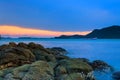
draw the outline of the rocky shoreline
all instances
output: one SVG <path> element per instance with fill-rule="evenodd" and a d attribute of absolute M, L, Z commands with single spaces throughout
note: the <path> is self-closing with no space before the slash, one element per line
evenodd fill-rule
<path fill-rule="evenodd" d="M 96 60 L 92 62 L 91 63 L 88 59 L 82 58 L 71 58 L 67 56 L 64 55 L 68 53 L 67 52 L 65 49 L 59 47 L 47 48 L 46 48 L 40 44 L 37 44 L 32 42 L 27 44 L 22 42 L 17 44 L 18 43 L 10 42 L 9 44 L 5 44 L 0 46 L 0 80 L 96 80 L 93 73 L 95 71 L 107 72 L 108 71 L 113 71 L 113 69 L 111 66 L 104 62 L 100 60 Z"/>

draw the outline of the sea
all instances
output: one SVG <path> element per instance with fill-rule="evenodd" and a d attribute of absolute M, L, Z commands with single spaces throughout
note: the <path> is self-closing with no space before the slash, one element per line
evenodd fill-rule
<path fill-rule="evenodd" d="M 106 62 L 110 65 L 116 70 L 114 71 L 120 71 L 120 60 L 119 62 L 120 58 L 120 39 L 38 39 L 40 38 L 36 39 L 21 39 L 16 38 L 12 39 L 1 39 L 0 41 L 0 45 L 4 44 L 8 44 L 10 42 L 17 42 L 15 43 L 24 42 L 26 43 L 33 42 L 41 44 L 47 48 L 50 47 L 48 48 L 55 47 L 61 47 L 67 50 L 68 52 L 67 56 L 74 58 L 86 58 L 90 60 L 91 61 L 98 60 L 102 60 Z M 97 73 L 99 74 L 95 74 L 96 80 L 112 80 L 111 75 L 113 74 L 109 73 Z"/>

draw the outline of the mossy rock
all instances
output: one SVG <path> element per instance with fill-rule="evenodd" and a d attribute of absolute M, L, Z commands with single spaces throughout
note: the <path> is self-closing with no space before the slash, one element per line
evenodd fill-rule
<path fill-rule="evenodd" d="M 25 64 L 25 65 L 17 67 L 14 69 L 13 68 L 12 74 L 17 77 L 19 77 L 19 73 L 22 72 L 23 73 L 27 73 L 30 67 L 30 64 Z"/>
<path fill-rule="evenodd" d="M 70 73 L 72 74 L 63 75 L 59 78 L 63 78 L 58 80 L 85 80 L 85 77 L 83 76 L 79 73 Z"/>
<path fill-rule="evenodd" d="M 43 50 L 35 49 L 32 51 L 36 58 L 36 60 L 41 60 L 49 62 L 50 61 L 55 62 L 56 60 L 55 56 L 51 54 L 49 54 L 45 51 Z"/>
<path fill-rule="evenodd" d="M 82 72 L 87 73 L 92 71 L 93 70 L 91 66 L 85 62 L 81 61 L 83 60 L 77 59 L 63 59 L 65 60 L 61 60 L 59 63 L 59 65 L 60 65 L 64 66 L 67 70 L 69 72 Z"/>
<path fill-rule="evenodd" d="M 15 68 L 5 68 L 7 69 L 0 70 L 0 77 L 3 77 L 9 73 L 13 71 L 12 70 Z"/>
<path fill-rule="evenodd" d="M 8 69 L 2 70 L 0 72 L 0 77 L 5 79 L 2 80 L 54 80 L 54 70 L 53 69 L 47 62 L 43 61 L 37 61 L 31 64 L 28 64 L 21 66 Z"/>
<path fill-rule="evenodd" d="M 25 79 L 26 80 L 26 79 L 31 80 L 53 80 L 54 78 L 54 73 L 53 69 L 47 62 L 43 61 L 38 61 L 32 64 L 31 65 L 28 72 L 27 72 L 23 78 L 23 80 Z"/>

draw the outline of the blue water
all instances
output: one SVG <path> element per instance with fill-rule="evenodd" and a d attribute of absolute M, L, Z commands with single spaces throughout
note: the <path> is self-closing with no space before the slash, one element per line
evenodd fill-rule
<path fill-rule="evenodd" d="M 77 58 L 81 57 L 79 58 L 87 58 L 92 61 L 95 60 L 102 60 L 106 62 L 115 68 L 116 71 L 119 71 L 120 69 L 120 62 L 119 64 L 120 56 L 120 39 L 99 39 L 95 40 L 89 39 L 2 39 L 1 41 L 0 39 L 0 44 L 8 43 L 12 41 L 19 43 L 17 42 L 23 42 L 27 43 L 32 42 L 39 43 L 46 47 L 61 47 L 65 48 L 69 52 L 68 56 Z M 101 79 L 103 80 L 109 80 L 111 79 L 107 78 L 111 76 L 101 75 L 103 76 L 98 75 L 101 77 L 104 76 L 104 77 L 106 76 L 106 79 Z M 96 79 L 99 80 L 100 80 L 100 79 Z"/>

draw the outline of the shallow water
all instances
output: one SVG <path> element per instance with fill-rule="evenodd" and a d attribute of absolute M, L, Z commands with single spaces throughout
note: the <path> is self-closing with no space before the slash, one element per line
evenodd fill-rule
<path fill-rule="evenodd" d="M 0 42 L 0 44 L 8 43 L 12 41 L 17 42 L 23 42 L 27 43 L 32 42 L 39 43 L 46 47 L 61 47 L 65 48 L 69 52 L 68 56 L 77 58 L 81 57 L 82 58 L 87 58 L 91 60 L 91 61 L 96 60 L 102 60 L 106 62 L 115 68 L 116 71 L 120 70 L 120 66 L 119 62 L 120 58 L 120 39 L 98 39 L 94 40 L 90 39 L 1 39 Z M 110 80 L 109 76 L 105 74 L 106 75 L 98 75 L 99 77 L 97 80 L 101 80 L 99 79 L 106 80 Z M 100 77 L 104 77 L 104 79 L 100 78 Z"/>

